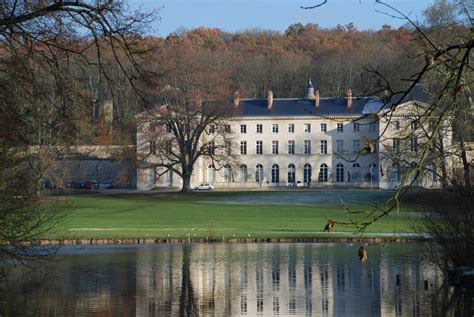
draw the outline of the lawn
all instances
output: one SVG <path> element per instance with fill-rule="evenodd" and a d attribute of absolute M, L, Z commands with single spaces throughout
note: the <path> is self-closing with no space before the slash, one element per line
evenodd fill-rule
<path fill-rule="evenodd" d="M 189 237 L 193 238 L 252 237 L 266 238 L 309 237 L 319 237 L 328 236 L 322 230 L 329 219 L 341 222 L 348 222 L 350 216 L 340 203 L 329 203 L 325 200 L 325 204 L 311 203 L 305 195 L 312 197 L 310 193 L 295 193 L 294 194 L 269 192 L 242 193 L 236 192 L 215 192 L 211 193 L 196 193 L 184 195 L 179 193 L 127 194 L 79 196 L 69 196 L 73 207 L 61 227 L 48 234 L 48 238 L 58 237 L 75 238 L 109 238 L 113 237 L 128 238 L 184 238 Z M 407 206 L 402 208 L 397 218 L 395 213 L 368 227 L 367 234 L 384 233 L 394 233 L 396 221 L 398 232 L 412 232 L 414 224 L 418 223 L 419 215 Z M 337 223 L 331 236 L 345 236 L 349 234 L 356 235 L 353 228 Z M 371 207 L 361 205 L 353 201 L 349 206 L 351 210 L 368 211 Z M 273 203 L 278 195 L 289 195 L 286 200 Z M 384 197 L 377 196 L 370 204 L 382 203 Z M 352 218 L 362 217 L 360 213 L 353 214 Z M 319 194 L 327 199 L 327 193 Z"/>

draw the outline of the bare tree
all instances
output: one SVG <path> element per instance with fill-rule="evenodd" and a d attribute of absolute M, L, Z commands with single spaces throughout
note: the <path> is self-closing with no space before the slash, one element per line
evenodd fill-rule
<path fill-rule="evenodd" d="M 145 13 L 129 10 L 125 1 L 59 1 L 1 0 L 0 5 L 0 110 L 2 114 L 0 121 L 0 197 L 1 201 L 0 216 L 0 260 L 7 258 L 32 259 L 29 249 L 25 248 L 31 240 L 41 238 L 64 217 L 65 206 L 41 202 L 41 182 L 51 160 L 58 156 L 56 145 L 76 144 L 81 135 L 83 115 L 90 120 L 90 96 L 82 89 L 76 66 L 81 63 L 95 65 L 113 95 L 115 88 L 105 66 L 115 64 L 132 86 L 142 72 L 140 65 L 140 52 L 136 45 L 155 17 L 156 12 Z M 111 52 L 106 60 L 104 52 Z"/>
<path fill-rule="evenodd" d="M 158 178 L 170 171 L 180 176 L 183 182 L 181 192 L 191 192 L 191 178 L 196 164 L 199 159 L 204 158 L 208 164 L 219 170 L 234 161 L 235 157 L 231 152 L 232 142 L 229 120 L 236 111 L 236 107 L 231 99 L 230 86 L 227 71 L 228 62 L 225 56 L 209 52 L 195 52 L 189 47 L 176 47 L 163 54 L 170 54 L 174 57 L 170 64 L 160 65 L 165 73 L 161 79 L 163 83 L 167 83 L 160 93 L 158 99 L 151 100 L 145 112 L 138 116 L 138 129 L 137 146 L 141 155 L 137 158 L 142 167 L 153 168 Z"/>

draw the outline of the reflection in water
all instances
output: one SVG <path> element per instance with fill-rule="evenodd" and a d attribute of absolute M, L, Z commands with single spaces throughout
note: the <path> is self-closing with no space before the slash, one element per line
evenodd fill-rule
<path fill-rule="evenodd" d="M 197 244 L 193 245 L 118 246 L 66 247 L 61 261 L 56 263 L 40 274 L 23 274 L 20 269 L 13 273 L 4 288 L 0 309 L 0 316 L 50 315 L 141 316 L 392 316 L 453 316 L 472 315 L 473 295 L 457 294 L 451 290 L 439 291 L 441 280 L 439 272 L 422 258 L 422 244 L 369 246 L 370 258 L 368 262 L 361 264 L 357 257 L 358 246 L 345 244 Z"/>

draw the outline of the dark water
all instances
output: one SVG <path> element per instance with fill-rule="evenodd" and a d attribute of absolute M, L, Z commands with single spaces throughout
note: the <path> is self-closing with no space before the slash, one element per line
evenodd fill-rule
<path fill-rule="evenodd" d="M 356 256 L 359 245 L 339 244 L 197 244 L 191 245 L 117 246 L 63 247 L 60 261 L 49 264 L 43 272 L 28 273 L 19 269 L 10 274 L 2 289 L 0 316 L 242 316 L 422 316 L 472 316 L 472 295 L 457 296 L 452 290 L 443 288 L 440 272 L 423 258 L 424 244 L 395 244 L 368 246 L 368 262 L 361 264 Z"/>

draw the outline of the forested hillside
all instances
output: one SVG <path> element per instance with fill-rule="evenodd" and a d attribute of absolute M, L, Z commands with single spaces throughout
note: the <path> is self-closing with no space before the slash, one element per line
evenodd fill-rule
<path fill-rule="evenodd" d="M 395 89 L 402 89 L 408 84 L 402 80 L 408 78 L 414 71 L 419 63 L 418 58 L 422 49 L 414 39 L 414 31 L 407 28 L 393 29 L 387 25 L 376 31 L 360 31 L 352 24 L 331 29 L 323 29 L 314 24 L 303 25 L 294 23 L 283 33 L 266 30 L 253 30 L 237 33 L 227 33 L 217 29 L 207 29 L 181 30 L 165 38 L 147 37 L 142 39 L 141 44 L 145 56 L 143 66 L 146 71 L 137 83 L 137 88 L 145 95 L 152 95 L 157 93 L 167 85 L 173 86 L 173 81 L 166 75 L 186 60 L 194 58 L 198 62 L 204 59 L 220 64 L 221 74 L 216 74 L 229 84 L 229 98 L 234 91 L 239 91 L 241 98 L 265 98 L 267 90 L 272 90 L 276 98 L 302 97 L 309 77 L 322 97 L 341 96 L 351 87 L 354 96 L 373 95 L 381 94 L 379 85 L 380 77 L 375 74 L 376 69 Z M 135 91 L 124 81 L 120 96 L 114 96 L 114 131 L 128 134 L 133 132 L 133 115 L 142 109 L 142 99 L 135 97 Z M 99 109 L 102 102 L 110 97 L 105 86 L 97 92 Z M 107 142 L 107 138 L 96 138 L 95 142 Z M 132 136 L 121 140 L 132 140 Z"/>

